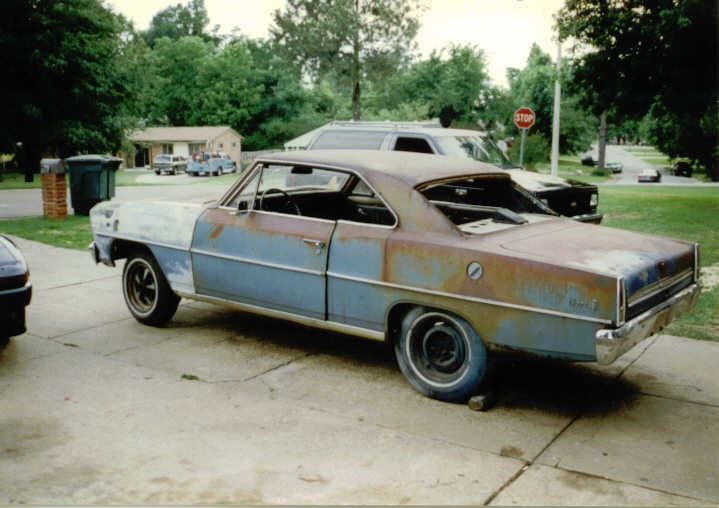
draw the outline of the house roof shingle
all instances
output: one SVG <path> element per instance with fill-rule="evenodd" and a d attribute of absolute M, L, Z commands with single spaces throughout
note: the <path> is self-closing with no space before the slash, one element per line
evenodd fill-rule
<path fill-rule="evenodd" d="M 230 126 L 189 126 L 187 127 L 150 127 L 140 131 L 135 131 L 129 135 L 129 140 L 137 142 L 194 142 L 203 143 L 209 140 L 213 140 L 231 128 Z"/>

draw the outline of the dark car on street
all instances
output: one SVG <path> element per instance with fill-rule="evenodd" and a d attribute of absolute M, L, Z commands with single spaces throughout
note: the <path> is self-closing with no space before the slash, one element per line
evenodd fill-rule
<path fill-rule="evenodd" d="M 691 177 L 693 172 L 691 164 L 688 162 L 683 161 L 679 161 L 674 165 L 673 170 L 673 174 L 676 176 L 680 176 Z"/>
<path fill-rule="evenodd" d="M 21 252 L 9 237 L 0 234 L 0 347 L 6 345 L 10 337 L 26 332 L 25 317 L 25 308 L 30 302 L 32 294 L 32 288 L 30 283 L 28 266 Z"/>

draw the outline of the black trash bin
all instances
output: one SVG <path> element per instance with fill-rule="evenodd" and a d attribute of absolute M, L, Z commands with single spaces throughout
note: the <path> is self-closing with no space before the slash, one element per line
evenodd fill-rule
<path fill-rule="evenodd" d="M 88 215 L 91 207 L 102 201 L 109 200 L 115 196 L 115 173 L 123 159 L 105 155 L 82 155 L 66 159 L 69 169 L 71 202 L 75 215 Z"/>

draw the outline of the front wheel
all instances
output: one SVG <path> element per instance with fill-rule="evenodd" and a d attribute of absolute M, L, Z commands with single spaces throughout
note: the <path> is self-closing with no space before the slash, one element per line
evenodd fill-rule
<path fill-rule="evenodd" d="M 140 250 L 129 255 L 123 271 L 123 294 L 128 308 L 133 316 L 141 323 L 153 326 L 161 326 L 167 323 L 173 316 L 178 306 L 180 299 L 172 290 L 153 256 L 148 251 Z"/>
<path fill-rule="evenodd" d="M 460 317 L 446 312 L 417 307 L 407 314 L 402 322 L 401 335 L 395 344 L 395 354 L 401 371 L 415 389 L 429 397 L 445 401 L 462 402 L 478 391 L 486 369 L 486 349 L 481 339 L 467 321 Z"/>

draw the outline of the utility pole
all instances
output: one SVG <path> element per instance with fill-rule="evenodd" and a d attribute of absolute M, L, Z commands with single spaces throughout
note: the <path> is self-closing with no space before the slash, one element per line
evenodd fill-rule
<path fill-rule="evenodd" d="M 557 176 L 558 172 L 559 139 L 560 119 L 560 109 L 561 91 L 560 80 L 561 58 L 561 42 L 558 36 L 557 41 L 557 59 L 556 68 L 557 74 L 555 82 L 554 99 L 553 124 L 552 131 L 551 165 L 551 175 Z"/>

